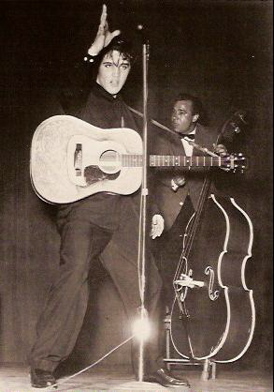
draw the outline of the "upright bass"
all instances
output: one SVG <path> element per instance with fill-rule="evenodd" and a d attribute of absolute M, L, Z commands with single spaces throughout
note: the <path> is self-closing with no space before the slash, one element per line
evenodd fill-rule
<path fill-rule="evenodd" d="M 253 291 L 247 287 L 245 276 L 247 262 L 252 257 L 253 227 L 250 217 L 237 203 L 231 196 L 218 196 L 210 192 L 211 172 L 210 170 L 204 182 L 200 196 L 197 210 L 189 220 L 184 236 L 183 248 L 175 274 L 173 284 L 175 295 L 171 315 L 171 339 L 175 349 L 181 357 L 191 360 L 201 360 L 210 359 L 216 362 L 232 362 L 242 357 L 250 345 L 253 337 L 255 325 L 255 307 L 253 297 Z M 237 134 L 240 130 L 238 123 L 244 121 L 241 112 L 237 112 L 224 125 L 220 134 L 229 133 L 233 129 Z"/>

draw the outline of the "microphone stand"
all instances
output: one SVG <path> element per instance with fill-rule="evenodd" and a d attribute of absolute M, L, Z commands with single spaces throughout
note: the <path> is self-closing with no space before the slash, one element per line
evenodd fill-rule
<path fill-rule="evenodd" d="M 140 280 L 139 284 L 140 288 L 141 305 L 140 310 L 141 323 L 147 319 L 147 312 L 145 308 L 145 294 L 146 250 L 146 227 L 147 223 L 146 219 L 147 199 L 148 194 L 147 179 L 147 158 L 148 120 L 147 112 L 148 100 L 148 85 L 147 78 L 148 74 L 149 44 L 147 40 L 142 46 L 143 79 L 143 149 L 143 170 L 141 190 L 140 217 L 141 234 L 140 247 L 141 260 L 140 263 Z M 144 371 L 144 339 L 140 337 L 139 358 L 139 368 L 138 377 L 139 381 L 143 381 Z"/>
<path fill-rule="evenodd" d="M 188 143 L 200 151 L 214 157 L 215 157 L 219 156 L 205 147 L 199 145 L 193 141 L 189 139 L 188 138 Z M 149 120 L 153 125 L 154 125 L 163 130 L 177 137 L 178 138 L 180 138 L 180 133 L 176 132 L 171 129 L 152 119 Z M 131 107 L 128 106 L 129 110 L 135 114 L 143 118 L 143 121 L 145 121 L 144 119 L 144 115 L 135 109 Z M 148 122 L 148 118 L 147 120 L 146 118 L 146 122 Z"/>

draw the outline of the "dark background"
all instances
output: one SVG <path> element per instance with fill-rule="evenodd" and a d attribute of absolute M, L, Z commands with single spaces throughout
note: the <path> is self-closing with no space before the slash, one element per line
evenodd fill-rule
<path fill-rule="evenodd" d="M 236 1 L 122 0 L 107 2 L 111 31 L 119 27 L 134 41 L 139 56 L 124 92 L 125 100 L 138 110 L 142 110 L 142 80 L 141 41 L 136 29 L 138 24 L 143 24 L 150 44 L 149 79 L 149 116 L 168 126 L 172 100 L 180 92 L 186 91 L 198 95 L 203 100 L 212 125 L 221 127 L 234 110 L 241 109 L 247 112 L 248 123 L 233 146 L 236 152 L 243 152 L 249 159 L 249 168 L 244 174 L 226 177 L 228 192 L 248 213 L 254 224 L 253 258 L 248 261 L 246 275 L 249 287 L 253 289 L 257 313 L 255 336 L 249 350 L 235 366 L 271 369 L 272 355 L 272 131 L 272 1 Z M 54 223 L 55 208 L 40 201 L 32 190 L 29 175 L 30 146 L 34 130 L 41 121 L 58 112 L 58 104 L 55 97 L 60 88 L 60 81 L 72 63 L 81 57 L 96 33 L 101 11 L 102 1 L 4 1 L 0 1 L 1 87 L 0 91 L 1 133 L 1 234 L 0 257 L 1 268 L 0 281 L 0 362 L 25 362 L 35 335 L 35 324 L 57 266 L 59 239 Z M 126 322 L 119 299 L 108 277 L 98 268 L 96 280 L 104 283 L 91 292 L 97 297 L 96 307 L 90 309 L 74 355 L 74 361 L 90 363 L 123 339 L 123 329 L 119 326 Z M 123 348 L 108 360 L 112 362 L 128 363 L 130 350 Z"/>

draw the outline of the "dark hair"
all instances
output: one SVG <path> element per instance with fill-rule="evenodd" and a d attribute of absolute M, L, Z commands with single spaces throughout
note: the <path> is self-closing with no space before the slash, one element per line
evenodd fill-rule
<path fill-rule="evenodd" d="M 112 40 L 109 45 L 102 50 L 98 56 L 98 62 L 100 63 L 103 58 L 106 54 L 111 52 L 116 51 L 120 52 L 126 60 L 127 60 L 132 64 L 135 58 L 135 55 L 131 42 L 124 38 L 123 36 L 119 35 Z"/>
<path fill-rule="evenodd" d="M 177 101 L 188 100 L 186 101 L 191 101 L 192 103 L 193 114 L 197 114 L 202 115 L 204 114 L 204 109 L 201 100 L 197 97 L 193 95 L 186 93 L 180 93 L 176 98 L 174 102 L 175 104 Z"/>
<path fill-rule="evenodd" d="M 193 114 L 199 114 L 199 123 L 205 125 L 206 127 L 209 123 L 209 119 L 201 100 L 197 97 L 191 94 L 187 93 L 180 93 L 176 98 L 174 101 L 174 104 L 179 101 L 186 100 L 191 102 L 192 106 Z"/>

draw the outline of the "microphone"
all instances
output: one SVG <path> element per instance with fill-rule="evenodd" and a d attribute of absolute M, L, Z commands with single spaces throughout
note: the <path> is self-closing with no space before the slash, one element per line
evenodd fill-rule
<path fill-rule="evenodd" d="M 147 35 L 147 30 L 143 24 L 138 24 L 136 28 L 138 33 L 139 33 L 142 39 L 143 44 L 144 43 L 148 43 L 149 40 L 147 36 L 148 34 Z"/>
<path fill-rule="evenodd" d="M 138 24 L 137 26 L 137 30 L 140 31 L 144 30 L 144 26 L 142 24 Z"/>

